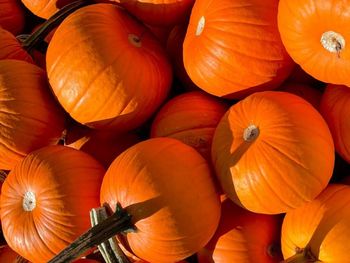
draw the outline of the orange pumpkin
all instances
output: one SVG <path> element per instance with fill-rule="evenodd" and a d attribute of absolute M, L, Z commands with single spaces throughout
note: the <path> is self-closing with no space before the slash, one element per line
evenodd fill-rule
<path fill-rule="evenodd" d="M 145 26 L 135 20 L 124 10 L 116 5 L 110 4 L 94 4 L 80 9 L 65 19 L 56 31 L 49 45 L 47 53 L 47 70 L 50 84 L 57 98 L 66 111 L 78 122 L 93 128 L 106 128 L 122 130 L 130 130 L 139 126 L 149 118 L 160 105 L 166 97 L 170 88 L 172 80 L 172 71 L 164 50 L 160 44 Z"/>
<path fill-rule="evenodd" d="M 0 60 L 7 59 L 14 59 L 26 61 L 32 63 L 34 63 L 32 58 L 31 57 L 21 46 L 21 45 L 14 35 L 8 31 L 0 27 Z"/>
<path fill-rule="evenodd" d="M 11 32 L 12 34 L 16 35 L 22 32 L 25 22 L 24 10 L 23 10 L 19 1 L 17 0 L 0 0 L 0 27 Z"/>
<path fill-rule="evenodd" d="M 281 246 L 284 258 L 288 260 L 283 262 L 349 262 L 349 256 L 350 244 L 348 241 L 350 234 L 350 186 L 340 185 L 330 185 L 314 200 L 297 209 L 287 212 L 282 225 Z"/>
<path fill-rule="evenodd" d="M 327 185 L 332 175 L 335 156 L 332 136 L 325 121 L 316 109 L 303 99 L 298 96 L 286 92 L 272 91 L 254 93 L 231 107 L 219 123 L 215 132 L 212 145 L 212 156 L 214 166 L 224 192 L 236 203 L 253 212 L 271 214 L 282 213 L 296 208 L 314 199 Z"/>
<path fill-rule="evenodd" d="M 35 15 L 42 18 L 47 19 L 49 18 L 56 13 L 59 9 L 68 4 L 74 2 L 74 0 L 25 0 L 21 0 L 24 5 Z"/>
<path fill-rule="evenodd" d="M 209 161 L 211 159 L 210 155 L 212 139 L 215 129 L 221 118 L 228 109 L 228 105 L 222 101 L 203 92 L 199 91 L 194 91 L 181 94 L 168 101 L 157 113 L 151 125 L 150 137 L 169 137 L 177 139 L 193 147 L 205 158 Z"/>
<path fill-rule="evenodd" d="M 258 90 L 270 90 L 278 87 L 288 76 L 293 69 L 294 63 L 288 55 L 281 41 L 277 26 L 277 12 L 278 0 L 245 0 L 237 1 L 227 0 L 215 1 L 197 0 L 193 7 L 183 46 L 184 63 L 186 71 L 194 83 L 199 87 L 209 93 L 218 96 L 224 96 L 232 98 L 240 98 Z"/>
<path fill-rule="evenodd" d="M 345 160 L 350 164 L 350 135 L 349 131 L 350 127 L 350 121 L 349 117 L 350 111 L 350 88 L 345 86 L 339 85 L 335 85 L 329 84 L 324 92 L 322 97 L 320 109 L 322 114 L 328 125 L 331 131 L 334 140 L 336 152 Z"/>
<path fill-rule="evenodd" d="M 209 167 L 204 158 L 191 147 L 177 140 L 170 138 L 153 138 L 139 143 L 128 149 L 116 158 L 107 171 L 104 177 L 101 189 L 101 203 L 107 203 L 113 210 L 118 202 L 132 216 L 131 220 L 138 231 L 124 234 L 125 239 L 134 254 L 141 259 L 151 262 L 174 262 L 182 260 L 198 251 L 202 247 L 211 239 L 218 225 L 220 214 L 220 202 L 214 186 Z"/>
<path fill-rule="evenodd" d="M 280 233 L 281 221 L 279 216 L 258 214 L 250 212 L 234 204 L 230 199 L 225 199 L 222 204 L 222 209 L 220 222 L 217 231 L 209 243 L 197 253 L 198 263 L 222 263 L 233 262 L 248 263 L 252 262 L 267 263 L 278 263 L 282 258 L 282 254 L 280 250 Z"/>
<path fill-rule="evenodd" d="M 289 54 L 296 63 L 300 65 L 302 69 L 315 78 L 321 81 L 328 83 L 350 85 L 349 74 L 350 76 L 350 52 L 346 45 L 346 41 L 349 37 L 348 29 L 350 25 L 350 20 L 347 14 L 350 2 L 349 0 L 339 1 L 325 0 L 321 1 L 307 0 L 302 0 L 298 1 L 292 0 L 280 0 L 278 8 L 278 27 L 284 45 Z"/>
<path fill-rule="evenodd" d="M 103 167 L 94 159 L 86 153 L 68 147 L 56 145 L 45 147 L 31 153 L 10 172 L 3 185 L 1 196 L 1 215 L 2 227 L 5 238 L 10 247 L 23 257 L 33 262 L 46 262 L 90 227 L 89 210 L 99 205 L 99 192 L 104 172 Z"/>
<path fill-rule="evenodd" d="M 193 0 L 118 0 L 121 6 L 125 7 L 128 11 L 147 24 L 155 26 L 173 26 L 180 23 L 184 21 L 189 14 L 192 6 L 195 1 Z"/>
<path fill-rule="evenodd" d="M 64 122 L 65 118 L 62 110 L 56 102 L 50 92 L 45 72 L 40 68 L 32 64 L 23 61 L 15 60 L 0 60 L 0 104 L 1 108 L 0 117 L 0 125 L 1 129 L 0 140 L 0 169 L 11 170 L 17 162 L 24 158 L 29 153 L 44 146 L 57 143 L 64 129 Z"/>

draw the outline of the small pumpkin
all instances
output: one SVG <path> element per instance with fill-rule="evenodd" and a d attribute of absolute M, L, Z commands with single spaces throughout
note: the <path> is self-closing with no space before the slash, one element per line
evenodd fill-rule
<path fill-rule="evenodd" d="M 101 183 L 105 170 L 95 159 L 83 152 L 64 146 L 56 145 L 42 148 L 31 153 L 10 172 L 3 185 L 1 196 L 1 217 L 3 233 L 7 242 L 12 249 L 25 258 L 33 262 L 47 262 L 57 253 L 74 240 L 82 233 L 90 227 L 89 210 L 99 205 L 99 196 Z"/>
<path fill-rule="evenodd" d="M 0 116 L 0 126 L 1 130 L 0 139 L 0 169 L 10 170 L 14 167 L 16 163 L 23 159 L 26 155 L 35 150 L 48 145 L 55 144 L 58 142 L 64 129 L 65 121 L 65 114 L 54 99 L 50 91 L 45 71 L 37 66 L 24 61 L 5 59 L 7 60 L 0 60 L 0 105 L 1 109 Z"/>
<path fill-rule="evenodd" d="M 281 239 L 281 246 L 285 262 L 298 262 L 302 263 L 313 262 L 349 262 L 349 256 L 350 244 L 348 241 L 350 234 L 350 186 L 342 185 L 341 184 L 335 185 L 330 184 L 316 199 L 294 210 L 287 212 L 283 221 Z"/>
<path fill-rule="evenodd" d="M 287 78 L 294 67 L 294 63 L 287 53 L 281 41 L 277 26 L 277 12 L 278 0 L 253 0 L 237 1 L 227 0 L 215 1 L 197 0 L 193 6 L 186 35 L 183 44 L 183 56 L 185 68 L 192 81 L 200 88 L 207 92 L 216 96 L 232 98 L 242 98 L 256 91 L 275 89 Z"/>
<path fill-rule="evenodd" d="M 147 28 L 128 14 L 124 9 L 112 4 L 96 4 L 81 8 L 65 19 L 56 31 L 49 45 L 47 52 L 47 67 L 48 77 L 54 93 L 60 103 L 73 119 L 80 123 L 93 128 L 104 129 L 132 130 L 145 122 L 155 111 L 166 98 L 172 82 L 172 70 L 164 49 L 159 42 Z"/>
<path fill-rule="evenodd" d="M 322 97 L 320 109 L 322 114 L 328 125 L 331 131 L 334 141 L 336 150 L 339 155 L 350 164 L 350 136 L 349 132 L 350 126 L 350 121 L 349 117 L 350 111 L 350 89 L 348 86 L 328 84 Z"/>
<path fill-rule="evenodd" d="M 222 203 L 222 209 L 220 222 L 215 234 L 209 243 L 197 253 L 198 263 L 221 263 L 232 262 L 249 263 L 253 262 L 266 263 L 277 263 L 283 259 L 280 249 L 280 236 L 281 220 L 280 216 L 272 215 L 263 215 L 250 212 L 234 204 L 231 200 L 227 198 Z"/>
<path fill-rule="evenodd" d="M 228 108 L 228 104 L 212 96 L 201 91 L 194 91 L 190 92 L 187 92 L 170 99 L 157 113 L 151 125 L 150 137 L 169 137 L 177 139 L 193 147 L 205 158 L 209 161 L 211 160 L 210 152 L 211 150 L 211 144 L 215 129 L 221 118 L 224 115 Z"/>
<path fill-rule="evenodd" d="M 23 31 L 25 22 L 25 13 L 19 1 L 17 0 L 0 0 L 0 27 L 10 32 L 15 35 L 19 34 Z"/>
<path fill-rule="evenodd" d="M 287 51 L 296 63 L 300 65 L 302 69 L 313 77 L 323 82 L 337 84 L 350 85 L 350 80 L 348 76 L 350 75 L 350 54 L 347 41 L 349 37 L 348 29 L 350 24 L 350 20 L 347 14 L 350 2 L 349 0 L 339 1 L 325 0 L 321 1 L 307 0 L 302 0 L 298 1 L 292 0 L 280 0 L 278 8 L 278 26 L 282 41 Z"/>
<path fill-rule="evenodd" d="M 276 214 L 286 212 L 296 208 L 314 199 L 327 185 L 332 175 L 335 157 L 334 146 L 331 134 L 325 121 L 317 110 L 310 104 L 300 97 L 286 92 L 274 91 L 256 92 L 232 106 L 223 117 L 219 123 L 214 134 L 212 146 L 212 159 L 218 178 L 225 193 L 237 204 L 249 210 L 257 213 Z"/>

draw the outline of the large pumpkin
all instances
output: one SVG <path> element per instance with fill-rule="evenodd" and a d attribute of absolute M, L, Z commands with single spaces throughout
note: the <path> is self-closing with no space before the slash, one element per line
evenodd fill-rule
<path fill-rule="evenodd" d="M 1 215 L 2 227 L 5 238 L 10 247 L 25 258 L 33 262 L 46 262 L 90 227 L 89 210 L 99 206 L 99 195 L 104 169 L 97 161 L 85 153 L 68 147 L 56 145 L 42 148 L 30 154 L 11 171 L 2 186 L 1 201 Z"/>
<path fill-rule="evenodd" d="M 207 92 L 217 96 L 226 96 L 234 98 L 238 98 L 258 90 L 277 88 L 288 76 L 293 68 L 294 64 L 282 44 L 277 27 L 277 12 L 278 0 L 240 0 L 236 1 L 228 0 L 215 1 L 197 0 L 193 7 L 183 47 L 185 69 L 194 83 L 199 87 Z"/>
<path fill-rule="evenodd" d="M 211 239 L 218 225 L 220 214 L 220 201 L 214 185 L 209 167 L 204 158 L 191 147 L 173 138 L 153 138 L 136 144 L 118 156 L 108 169 L 103 181 L 101 189 L 101 203 L 107 203 L 114 210 L 118 201 L 130 215 L 137 232 L 125 234 L 125 241 L 138 258 L 151 262 L 174 262 L 182 260 L 198 251 Z"/>
<path fill-rule="evenodd" d="M 10 170 L 19 161 L 32 151 L 50 144 L 56 144 L 61 136 L 64 129 L 64 113 L 54 99 L 50 91 L 46 76 L 45 71 L 38 67 L 27 62 L 16 60 L 0 60 L 0 105 L 1 109 L 0 116 L 0 169 Z"/>
<path fill-rule="evenodd" d="M 321 112 L 327 123 L 331 131 L 334 141 L 336 150 L 343 159 L 350 163 L 350 135 L 349 131 L 350 127 L 350 88 L 346 86 L 329 84 L 323 94 L 321 102 Z"/>
<path fill-rule="evenodd" d="M 329 83 L 350 85 L 350 54 L 347 41 L 350 36 L 348 30 L 350 23 L 350 19 L 348 15 L 350 2 L 349 0 L 338 1 L 326 0 L 319 1 L 309 0 L 280 0 L 278 10 L 278 27 L 284 45 L 289 54 L 294 60 L 298 64 L 308 73 L 315 78 L 324 82 Z"/>
<path fill-rule="evenodd" d="M 0 27 L 4 28 L 4 29 L 9 31 L 15 35 L 20 34 L 22 31 L 24 27 L 25 20 L 24 11 L 21 6 L 19 0 L 0 0 Z"/>
<path fill-rule="evenodd" d="M 282 258 L 282 254 L 280 250 L 280 239 L 281 217 L 274 215 L 263 215 L 250 212 L 236 205 L 229 199 L 225 199 L 222 204 L 222 210 L 220 222 L 215 234 L 209 243 L 197 253 L 198 263 L 225 263 L 229 262 L 250 263 L 254 262 L 263 263 L 278 263 Z"/>
<path fill-rule="evenodd" d="M 287 212 L 283 222 L 282 229 L 281 245 L 284 258 L 287 260 L 283 262 L 326 262 L 332 263 L 349 262 L 349 256 L 350 244 L 349 240 L 350 232 L 350 186 L 340 185 L 330 185 L 314 200 L 297 209 Z"/>
<path fill-rule="evenodd" d="M 65 109 L 76 121 L 94 128 L 110 128 L 122 130 L 132 129 L 140 125 L 150 117 L 163 101 L 167 95 L 172 81 L 172 71 L 164 50 L 160 44 L 144 25 L 138 22 L 123 9 L 115 5 L 109 4 L 95 4 L 78 10 L 64 20 L 55 33 L 49 45 L 47 53 L 47 70 L 50 84 L 58 100 Z"/>
<path fill-rule="evenodd" d="M 286 92 L 270 91 L 254 93 L 231 107 L 219 123 L 215 132 L 212 145 L 212 157 L 216 172 L 223 189 L 234 202 L 254 212 L 272 214 L 282 213 L 294 209 L 315 198 L 327 185 L 332 175 L 335 156 L 332 136 L 325 121 L 315 108 L 298 96 Z"/>

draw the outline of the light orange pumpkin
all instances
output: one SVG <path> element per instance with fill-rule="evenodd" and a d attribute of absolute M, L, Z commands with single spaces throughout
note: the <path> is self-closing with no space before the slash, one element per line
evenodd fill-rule
<path fill-rule="evenodd" d="M 197 0 L 193 7 L 187 31 L 183 45 L 183 52 L 185 69 L 192 80 L 197 86 L 209 93 L 218 96 L 225 96 L 231 98 L 241 98 L 258 90 L 270 90 L 276 88 L 288 77 L 294 66 L 293 62 L 287 53 L 281 41 L 277 26 L 277 12 L 278 0 L 240 0 L 236 1 L 228 0 L 215 1 Z"/>
<path fill-rule="evenodd" d="M 195 91 L 191 92 L 187 92 L 170 99 L 157 113 L 151 125 L 150 137 L 169 137 L 177 139 L 193 147 L 205 158 L 210 161 L 211 144 L 215 129 L 220 120 L 227 110 L 229 106 L 223 101 L 201 91 Z"/>
<path fill-rule="evenodd" d="M 350 186 L 342 185 L 330 185 L 314 200 L 297 209 L 287 212 L 282 225 L 281 246 L 285 262 L 297 262 L 301 263 L 314 262 L 327 262 L 332 263 L 349 262 L 349 256 L 350 244 L 348 241 L 350 234 Z"/>
<path fill-rule="evenodd" d="M 1 217 L 3 233 L 7 242 L 12 249 L 25 258 L 36 263 L 46 262 L 90 227 L 89 210 L 99 206 L 99 196 L 102 179 L 105 172 L 102 166 L 94 158 L 83 152 L 68 147 L 56 145 L 45 147 L 31 153 L 10 172 L 3 185 L 1 196 Z"/>
<path fill-rule="evenodd" d="M 38 67 L 27 62 L 16 60 L 0 60 L 0 105 L 1 109 L 0 116 L 0 169 L 11 170 L 17 162 L 23 159 L 26 155 L 35 150 L 48 145 L 57 143 L 61 136 L 64 129 L 65 121 L 64 113 L 57 103 L 54 99 L 50 91 L 45 71 Z"/>
<path fill-rule="evenodd" d="M 350 135 L 349 131 L 350 127 L 350 88 L 346 86 L 340 85 L 335 85 L 329 84 L 325 90 L 322 97 L 320 109 L 322 114 L 328 125 L 331 131 L 334 141 L 336 150 L 339 155 L 350 164 Z"/>
<path fill-rule="evenodd" d="M 220 222 L 215 234 L 209 243 L 197 253 L 198 263 L 225 263 L 230 262 L 249 263 L 253 262 L 266 263 L 279 263 L 283 258 L 280 249 L 280 236 L 281 220 L 280 216 L 272 215 L 263 215 L 250 212 L 236 205 L 229 199 L 225 199 L 222 203 L 222 209 Z"/>
<path fill-rule="evenodd" d="M 325 0 L 320 1 L 308 0 L 280 0 L 278 8 L 278 26 L 282 41 L 286 49 L 295 62 L 300 65 L 302 69 L 315 78 L 321 81 L 328 83 L 350 85 L 350 53 L 347 42 L 350 37 L 348 29 L 350 25 L 350 17 L 348 16 L 350 1 L 348 0 L 339 1 Z"/>
<path fill-rule="evenodd" d="M 139 126 L 149 118 L 166 98 L 172 82 L 172 70 L 164 49 L 147 28 L 132 17 L 124 9 L 112 4 L 95 4 L 80 9 L 65 19 L 56 31 L 49 45 L 47 53 L 47 70 L 50 84 L 58 100 L 71 117 L 82 124 L 95 128 L 106 129 L 130 130 Z"/>
<path fill-rule="evenodd" d="M 0 27 L 11 32 L 11 33 L 15 35 L 19 34 L 23 31 L 25 22 L 25 13 L 19 1 L 17 0 L 0 0 Z"/>
<path fill-rule="evenodd" d="M 212 157 L 214 166 L 224 192 L 236 203 L 249 210 L 257 213 L 276 214 L 286 212 L 296 208 L 314 199 L 327 185 L 332 175 L 335 156 L 332 136 L 326 123 L 318 111 L 303 99 L 298 96 L 286 92 L 272 91 L 265 91 L 251 95 L 232 106 L 220 121 L 215 132 L 212 145 Z"/>

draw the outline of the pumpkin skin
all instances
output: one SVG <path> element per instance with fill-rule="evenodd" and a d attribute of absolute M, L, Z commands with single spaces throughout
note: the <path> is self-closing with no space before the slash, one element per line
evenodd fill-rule
<path fill-rule="evenodd" d="M 0 60 L 0 105 L 1 109 L 0 116 L 0 127 L 1 131 L 0 138 L 0 169 L 11 170 L 17 162 L 21 160 L 29 153 L 35 150 L 48 145 L 57 143 L 64 129 L 65 121 L 64 113 L 54 99 L 49 89 L 46 76 L 45 71 L 38 67 L 27 62 L 16 60 Z"/>
<path fill-rule="evenodd" d="M 279 216 L 258 214 L 250 212 L 236 205 L 229 199 L 225 199 L 222 203 L 222 209 L 220 222 L 217 230 L 211 241 L 202 249 L 197 253 L 198 263 L 222 263 L 231 262 L 250 263 L 252 262 L 267 263 L 279 262 L 283 259 L 280 250 L 280 235 L 281 221 Z"/>
<path fill-rule="evenodd" d="M 26 61 L 30 63 L 34 63 L 32 58 L 31 57 L 21 46 L 21 45 L 14 35 L 8 31 L 0 27 L 0 60 L 7 59 L 14 59 Z"/>
<path fill-rule="evenodd" d="M 344 262 L 349 262 L 349 257 L 348 252 L 350 248 L 348 240 L 350 233 L 350 187 L 345 185 L 334 185 L 330 184 L 315 200 L 287 213 L 283 221 L 281 239 L 281 246 L 284 258 L 286 259 L 295 255 L 296 251 L 308 248 L 316 260 L 308 262 L 325 262 L 329 263 Z M 294 261 L 297 262 L 306 262 L 308 261 Z"/>
<path fill-rule="evenodd" d="M 201 91 L 194 91 L 181 94 L 168 101 L 157 113 L 152 123 L 151 128 L 150 137 L 169 137 L 177 139 L 196 149 L 203 157 L 209 161 L 211 161 L 211 144 L 215 129 L 221 118 L 228 109 L 228 105 L 222 101 Z"/>
<path fill-rule="evenodd" d="M 232 98 L 242 98 L 253 92 L 261 90 L 270 90 L 278 87 L 288 76 L 294 67 L 294 63 L 287 53 L 281 41 L 277 27 L 277 12 L 278 0 L 261 1 L 257 0 L 242 0 L 234 1 L 230 0 L 214 1 L 197 0 L 193 7 L 187 31 L 183 45 L 184 66 L 189 76 L 196 85 L 207 92 L 216 96 Z"/>
<path fill-rule="evenodd" d="M 16 0 L 0 0 L 0 27 L 11 32 L 12 34 L 16 35 L 22 32 L 22 31 L 24 27 L 25 20 L 24 11 L 21 7 L 20 3 Z"/>
<path fill-rule="evenodd" d="M 47 70 L 50 84 L 58 100 L 71 117 L 80 123 L 93 128 L 106 129 L 130 130 L 139 126 L 149 118 L 165 99 L 169 91 L 172 80 L 172 70 L 162 46 L 148 30 L 145 26 L 139 23 L 120 7 L 110 4 L 95 4 L 78 10 L 64 20 L 62 24 L 58 27 L 49 45 L 47 52 Z"/>
<path fill-rule="evenodd" d="M 327 125 L 321 115 L 307 102 L 298 96 L 286 92 L 270 91 L 256 93 L 233 105 L 220 121 L 215 131 L 212 146 L 212 157 L 217 176 L 225 193 L 237 204 L 253 212 L 267 214 L 276 214 L 285 212 L 300 206 L 307 202 L 312 200 L 326 187 L 332 175 L 335 156 L 332 137 Z"/>
<path fill-rule="evenodd" d="M 133 253 L 141 259 L 151 262 L 176 262 L 182 260 L 195 253 L 211 239 L 218 225 L 220 214 L 220 201 L 214 185 L 209 167 L 204 158 L 191 147 L 175 139 L 165 138 L 154 138 L 143 141 L 126 150 L 114 160 L 104 177 L 101 189 L 101 203 L 107 203 L 114 210 L 118 201 L 132 217 L 132 222 L 138 230 L 134 233 L 125 233 L 125 240 Z M 197 188 L 193 192 L 193 186 Z"/>
<path fill-rule="evenodd" d="M 350 38 L 348 30 L 350 24 L 350 20 L 347 14 L 350 2 L 349 0 L 339 1 L 326 0 L 322 1 L 304 0 L 299 1 L 291 0 L 280 0 L 278 8 L 278 26 L 282 41 L 288 52 L 295 62 L 300 65 L 303 70 L 318 80 L 328 83 L 350 85 L 349 75 L 350 73 L 350 50 L 345 46 L 350 44 L 344 42 Z M 330 32 L 338 34 L 337 36 Z"/>
<path fill-rule="evenodd" d="M 16 261 L 19 256 L 19 255 L 8 246 L 7 245 L 5 246 L 0 248 L 0 262 L 9 263 L 14 263 L 18 261 Z"/>
<path fill-rule="evenodd" d="M 189 14 L 192 7 L 195 1 L 193 0 L 119 0 L 120 5 L 124 7 L 131 13 L 141 20 L 147 24 L 155 26 L 173 26 L 182 22 L 186 19 Z"/>
<path fill-rule="evenodd" d="M 90 227 L 89 211 L 93 208 L 99 206 L 99 191 L 105 170 L 95 159 L 83 152 L 64 146 L 56 145 L 42 148 L 30 154 L 11 171 L 3 184 L 1 198 L 1 219 L 4 236 L 10 247 L 23 257 L 33 262 L 46 262 L 73 241 Z"/>
<path fill-rule="evenodd" d="M 338 85 L 328 84 L 323 94 L 320 107 L 321 113 L 326 121 L 329 127 L 332 134 L 336 150 L 339 155 L 350 164 L 350 134 L 349 136 L 350 122 L 349 118 L 350 110 L 350 90 L 348 86 Z"/>
<path fill-rule="evenodd" d="M 49 0 L 21 0 L 24 5 L 35 15 L 42 18 L 47 19 L 51 17 L 53 15 L 61 8 L 70 3 L 74 2 L 74 0 L 53 0 L 55 1 Z"/>

